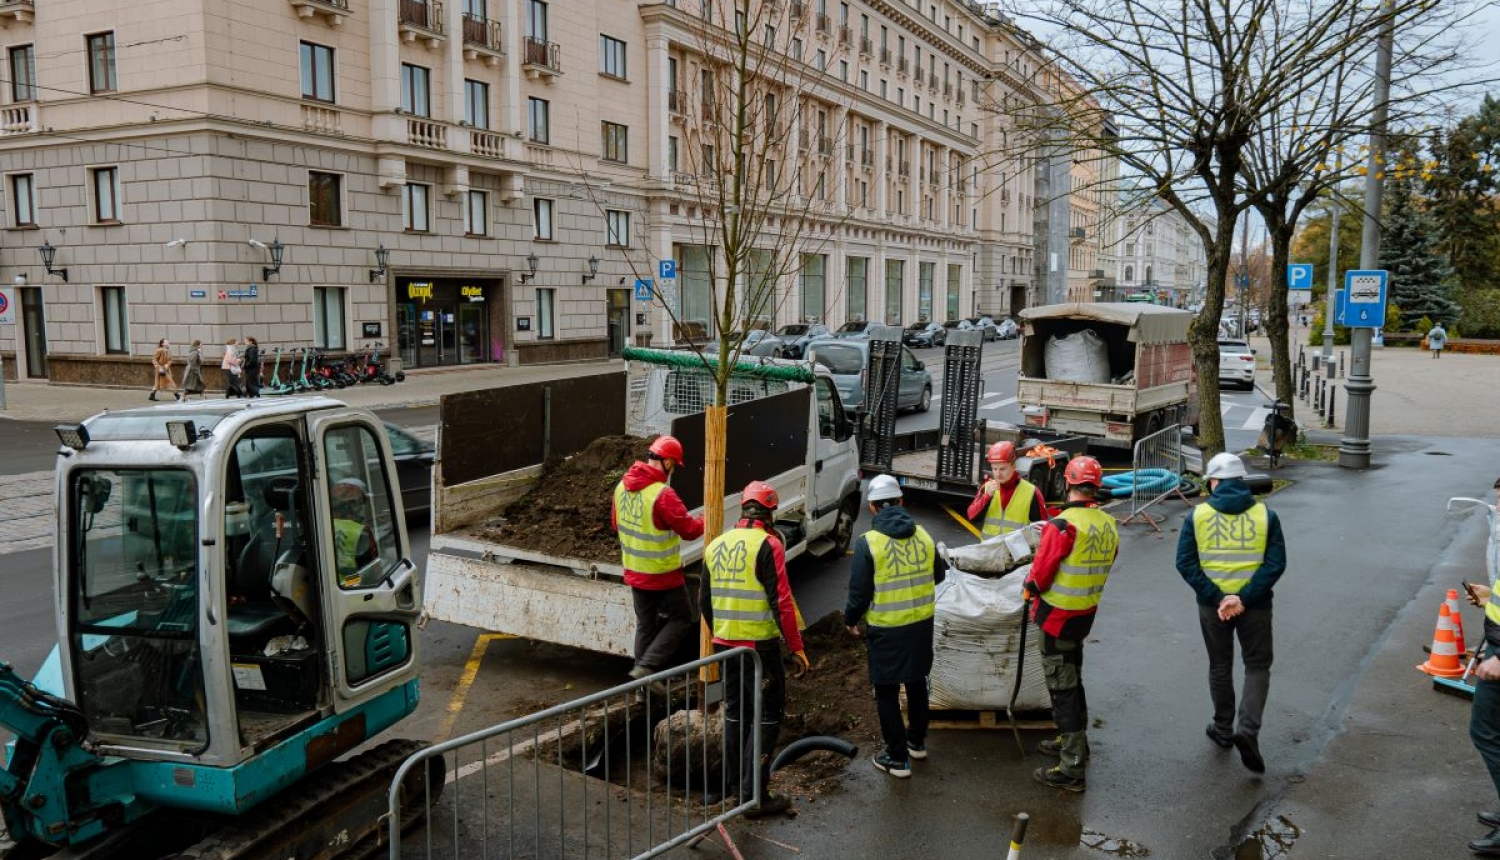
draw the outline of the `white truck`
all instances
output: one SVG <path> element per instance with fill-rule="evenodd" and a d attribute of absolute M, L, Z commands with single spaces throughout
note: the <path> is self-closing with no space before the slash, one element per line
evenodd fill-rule
<path fill-rule="evenodd" d="M 498 543 L 486 536 L 482 524 L 536 485 L 547 462 L 578 452 L 600 437 L 627 433 L 644 437 L 669 432 L 683 440 L 689 460 L 673 474 L 673 484 L 691 511 L 701 516 L 704 407 L 711 402 L 712 382 L 701 370 L 632 361 L 625 371 L 444 396 L 434 472 L 433 517 L 425 611 L 430 618 L 601 653 L 631 655 L 635 623 L 632 599 L 616 554 L 609 561 L 563 557 Z M 806 362 L 764 361 L 733 379 L 728 417 L 725 522 L 736 521 L 740 489 L 752 479 L 769 480 L 780 496 L 777 524 L 790 559 L 805 554 L 840 557 L 850 544 L 860 505 L 859 455 L 852 420 L 845 415 L 830 377 Z M 683 544 L 682 556 L 691 578 L 702 554 L 702 540 Z M 802 380 L 766 379 L 766 370 Z"/>
<path fill-rule="evenodd" d="M 1022 329 L 1021 360 L 1017 396 L 1026 427 L 1063 436 L 1086 436 L 1092 445 L 1130 449 L 1140 438 L 1174 424 L 1198 428 L 1198 411 L 1193 358 L 1187 338 L 1193 315 L 1187 311 L 1141 303 L 1072 303 L 1028 308 L 1021 312 Z M 1091 330 L 1103 344 L 1100 378 L 1089 380 L 1059 378 L 1059 368 L 1048 368 L 1048 342 L 1054 338 L 1081 336 Z"/>

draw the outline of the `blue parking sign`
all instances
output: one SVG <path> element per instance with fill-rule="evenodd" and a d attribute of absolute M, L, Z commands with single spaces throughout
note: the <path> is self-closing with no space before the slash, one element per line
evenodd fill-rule
<path fill-rule="evenodd" d="M 645 279 L 637 279 L 635 283 L 635 297 L 637 301 L 648 302 L 652 300 L 654 293 L 654 287 L 653 282 Z"/>
<path fill-rule="evenodd" d="M 673 259 L 664 259 L 659 261 L 659 278 L 663 280 L 671 280 L 676 278 L 677 265 L 677 261 Z"/>
<path fill-rule="evenodd" d="M 1287 284 L 1289 290 L 1311 290 L 1313 283 L 1314 268 L 1312 264 L 1294 263 L 1287 266 Z"/>

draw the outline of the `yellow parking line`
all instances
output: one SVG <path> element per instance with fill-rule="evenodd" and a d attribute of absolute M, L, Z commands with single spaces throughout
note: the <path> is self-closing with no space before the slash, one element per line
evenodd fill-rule
<path fill-rule="evenodd" d="M 982 535 L 979 529 L 974 526 L 969 520 L 961 516 L 947 504 L 943 504 L 942 507 L 953 519 L 963 526 L 977 538 L 982 539 Z"/>
<path fill-rule="evenodd" d="M 489 645 L 493 641 L 517 638 L 511 634 L 487 633 L 477 637 L 472 651 L 458 682 L 451 695 L 447 708 L 447 712 L 435 741 L 439 743 L 448 740 L 451 736 L 458 717 L 464 707 L 466 698 L 476 678 Z"/>

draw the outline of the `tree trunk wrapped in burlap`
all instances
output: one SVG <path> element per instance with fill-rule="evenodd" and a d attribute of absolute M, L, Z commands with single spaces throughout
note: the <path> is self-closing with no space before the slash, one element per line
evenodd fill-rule
<path fill-rule="evenodd" d="M 651 771 L 659 779 L 680 786 L 685 785 L 714 787 L 720 785 L 723 760 L 724 742 L 722 709 L 716 709 L 708 716 L 706 728 L 703 711 L 694 709 L 679 710 L 661 720 L 654 726 L 651 756 Z"/>

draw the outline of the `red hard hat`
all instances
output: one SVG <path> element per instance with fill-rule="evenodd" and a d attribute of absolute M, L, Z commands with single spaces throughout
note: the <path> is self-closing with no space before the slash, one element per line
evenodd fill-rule
<path fill-rule="evenodd" d="M 779 498 L 777 492 L 769 483 L 762 481 L 751 481 L 742 492 L 742 505 L 746 503 L 755 503 L 768 510 L 775 510 L 779 504 Z"/>
<path fill-rule="evenodd" d="M 991 463 L 1006 462 L 1013 463 L 1018 459 L 1014 443 L 1007 441 L 999 441 L 989 447 L 986 454 L 986 460 Z"/>
<path fill-rule="evenodd" d="M 1102 486 L 1102 467 L 1096 459 L 1086 456 L 1070 460 L 1065 470 L 1065 476 L 1066 482 L 1069 486 L 1085 484 L 1090 484 L 1096 487 Z"/>
<path fill-rule="evenodd" d="M 656 457 L 665 460 L 669 459 L 678 464 L 683 463 L 684 453 L 682 445 L 676 438 L 669 435 L 661 435 L 654 440 L 649 449 L 650 453 Z"/>

